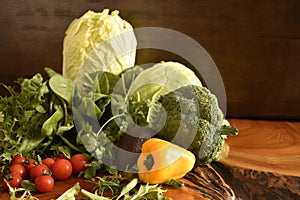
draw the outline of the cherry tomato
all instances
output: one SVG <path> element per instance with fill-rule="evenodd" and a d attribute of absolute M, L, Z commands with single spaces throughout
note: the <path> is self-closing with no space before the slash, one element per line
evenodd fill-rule
<path fill-rule="evenodd" d="M 85 164 L 89 163 L 88 162 L 88 161 L 84 154 L 76 154 L 71 157 L 70 161 L 72 165 L 73 172 L 74 174 L 78 174 L 86 169 Z"/>
<path fill-rule="evenodd" d="M 11 162 L 11 165 L 18 164 L 22 164 L 26 162 L 26 160 L 25 156 L 21 155 L 18 155 L 14 156 Z"/>
<path fill-rule="evenodd" d="M 37 165 L 34 164 L 38 162 L 34 159 L 32 158 L 30 158 L 30 159 L 26 161 L 26 165 L 27 163 L 26 167 L 25 167 L 29 175 L 30 173 L 31 168 L 32 168 Z"/>
<path fill-rule="evenodd" d="M 22 180 L 23 180 L 20 174 L 16 173 L 11 173 L 7 175 L 7 177 L 6 175 L 4 179 L 8 182 L 11 187 L 16 188 L 20 187 Z M 7 190 L 8 188 L 8 184 L 7 186 L 6 182 L 4 182 L 4 186 Z"/>
<path fill-rule="evenodd" d="M 59 180 L 65 180 L 69 178 L 71 176 L 72 172 L 72 166 L 71 162 L 66 159 L 57 159 L 53 165 L 52 164 L 51 170 L 54 177 Z"/>
<path fill-rule="evenodd" d="M 37 177 L 34 182 L 36 189 L 40 192 L 48 192 L 52 190 L 54 186 L 54 179 L 49 175 L 44 175 Z"/>
<path fill-rule="evenodd" d="M 61 153 L 53 158 L 55 159 L 53 160 L 63 159 L 67 159 L 67 157 L 62 153 Z"/>
<path fill-rule="evenodd" d="M 46 158 L 41 162 L 48 167 L 50 170 L 51 168 L 51 167 L 55 162 L 56 161 L 52 158 Z"/>
<path fill-rule="evenodd" d="M 45 175 L 47 173 L 49 173 L 49 168 L 47 166 L 43 164 L 38 164 L 40 165 L 37 165 L 31 168 L 30 171 L 30 177 L 32 181 L 35 181 L 36 178 L 40 176 Z"/>
<path fill-rule="evenodd" d="M 15 164 L 11 166 L 9 172 L 12 173 L 16 173 L 20 174 L 23 179 L 26 177 L 26 171 L 25 167 L 21 164 Z"/>

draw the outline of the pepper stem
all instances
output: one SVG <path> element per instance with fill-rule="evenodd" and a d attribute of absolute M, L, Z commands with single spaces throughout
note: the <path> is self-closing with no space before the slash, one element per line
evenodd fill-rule
<path fill-rule="evenodd" d="M 147 170 L 151 170 L 152 166 L 153 168 L 154 163 L 154 159 L 152 155 L 153 154 L 149 154 L 148 156 L 147 154 L 146 161 L 145 159 L 143 164 L 145 165 L 145 166 Z"/>

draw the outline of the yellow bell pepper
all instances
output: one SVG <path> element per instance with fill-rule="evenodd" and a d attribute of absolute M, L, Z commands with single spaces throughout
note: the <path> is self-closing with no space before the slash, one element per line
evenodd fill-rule
<path fill-rule="evenodd" d="M 192 170 L 195 163 L 195 157 L 193 153 L 179 146 L 164 140 L 156 138 L 153 138 L 146 141 L 142 146 L 142 152 L 139 157 L 137 163 L 138 171 L 138 175 L 141 181 L 151 184 L 159 184 L 164 183 L 172 179 L 178 179 L 183 177 L 187 173 Z"/>

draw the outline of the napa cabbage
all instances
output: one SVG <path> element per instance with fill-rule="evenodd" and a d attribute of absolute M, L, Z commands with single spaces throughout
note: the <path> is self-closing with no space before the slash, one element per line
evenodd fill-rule
<path fill-rule="evenodd" d="M 75 79 L 78 74 L 89 73 L 100 71 L 106 71 L 114 74 L 118 74 L 130 67 L 134 66 L 135 60 L 137 42 L 131 24 L 124 20 L 119 15 L 119 11 L 116 10 L 110 13 L 108 9 L 104 9 L 103 12 L 99 12 L 89 11 L 79 18 L 73 20 L 66 31 L 63 43 L 63 75 L 73 80 Z"/>

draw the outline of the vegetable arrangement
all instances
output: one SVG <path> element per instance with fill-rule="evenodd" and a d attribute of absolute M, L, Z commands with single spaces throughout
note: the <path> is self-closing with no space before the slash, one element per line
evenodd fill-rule
<path fill-rule="evenodd" d="M 8 188 L 12 199 L 18 199 L 15 195 L 24 192 L 19 199 L 35 199 L 30 192 L 50 192 L 56 181 L 66 180 L 72 175 L 80 176 L 95 184 L 97 189 L 92 192 L 81 189 L 78 183 L 63 194 L 57 199 L 74 199 L 79 190 L 88 199 L 170 199 L 164 196 L 163 184 L 183 185 L 176 180 L 181 178 L 196 165 L 207 164 L 220 158 L 226 136 L 237 134 L 237 129 L 227 123 L 222 112 L 218 106 L 217 98 L 203 85 L 193 71 L 178 62 L 162 62 L 146 69 L 134 65 L 136 42 L 131 33 L 129 38 L 124 36 L 115 41 L 106 42 L 112 37 L 122 32 L 132 31 L 130 24 L 121 19 L 116 10 L 110 16 L 107 9 L 100 13 L 88 12 L 79 19 L 74 20 L 68 28 L 64 42 L 64 53 L 63 76 L 50 68 L 44 68 L 50 78 L 45 80 L 39 73 L 31 78 L 20 78 L 15 82 L 20 85 L 19 90 L 2 84 L 11 94 L 7 97 L 0 97 L 0 112 L 3 116 L 0 126 L 0 144 L 1 174 L 7 174 L 4 186 Z M 130 44 L 131 52 L 127 57 L 117 58 L 125 44 Z M 108 176 L 99 177 L 97 172 L 102 172 Z M 112 57 L 118 61 L 111 62 Z M 87 65 L 87 69 L 82 69 Z"/>

